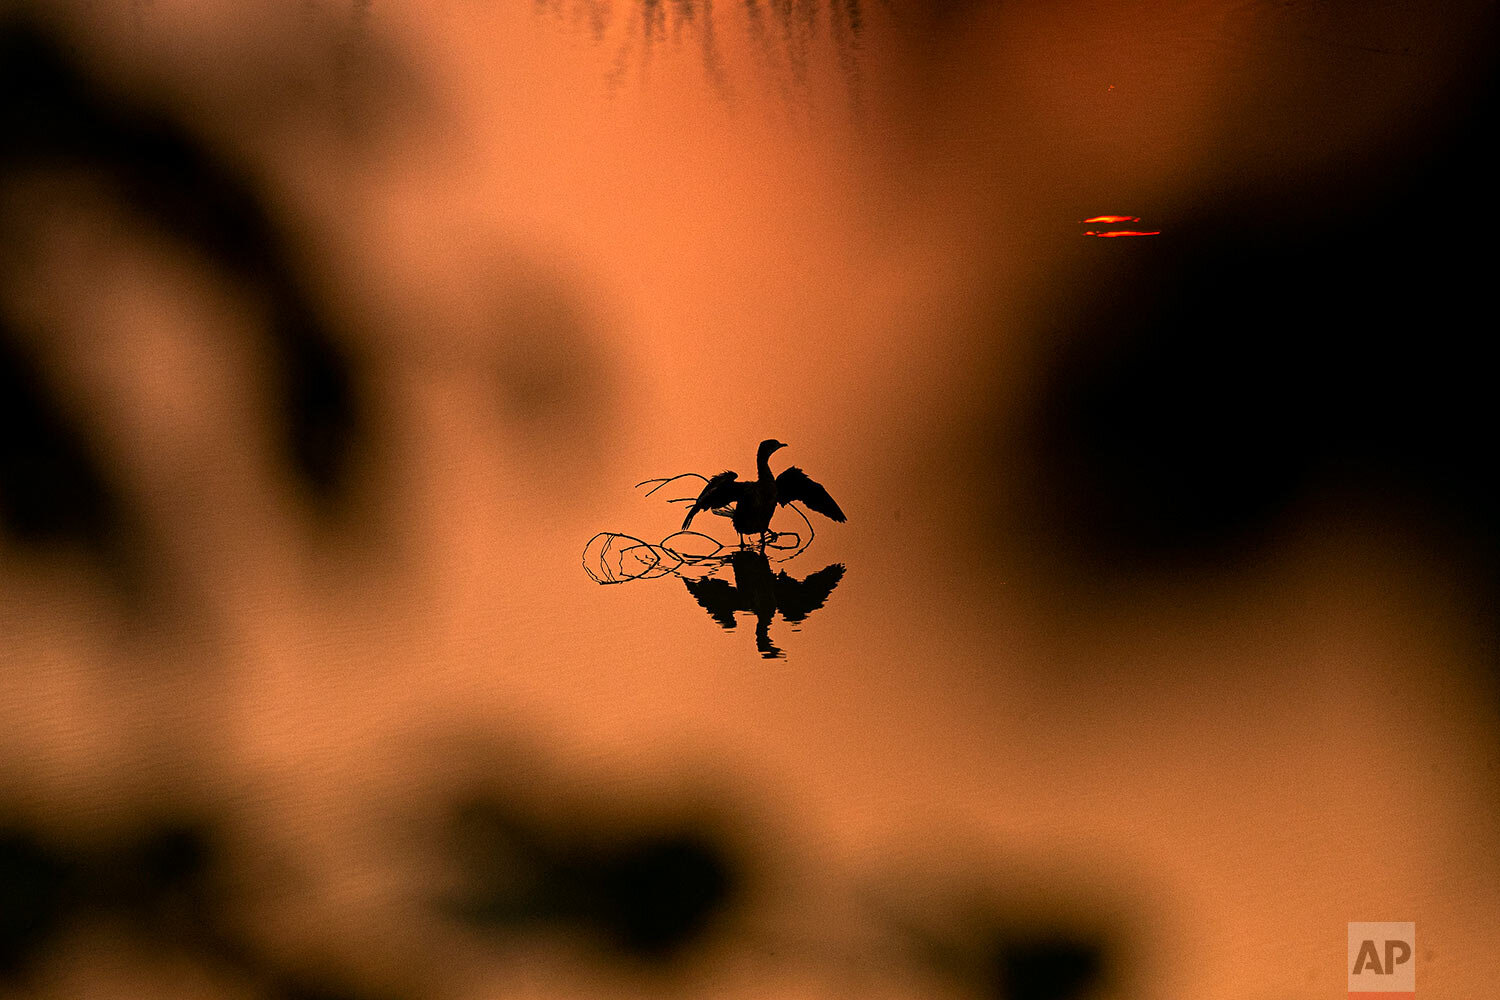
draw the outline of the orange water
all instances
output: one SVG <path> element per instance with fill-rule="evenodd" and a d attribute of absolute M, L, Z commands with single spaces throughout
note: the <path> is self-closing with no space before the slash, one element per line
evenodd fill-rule
<path fill-rule="evenodd" d="M 840 46 L 822 18 L 802 50 L 776 33 L 762 46 L 738 4 L 714 5 L 715 62 L 704 61 L 705 17 L 681 25 L 674 5 L 648 47 L 634 4 L 214 5 L 158 0 L 117 10 L 56 3 L 59 30 L 125 91 L 161 96 L 266 182 L 304 240 L 310 269 L 373 364 L 377 426 L 340 526 L 310 528 L 253 435 L 262 403 L 245 339 L 263 317 L 201 264 L 77 178 L 33 178 L 3 203 L 30 265 L 5 288 L 10 310 L 33 319 L 61 395 L 90 420 L 102 461 L 144 511 L 162 596 L 149 612 L 119 612 L 104 585 L 67 560 L 16 556 L 0 564 L 0 781 L 9 809 L 46 830 L 106 829 L 156 802 L 199 804 L 234 817 L 252 881 L 280 871 L 243 917 L 269 950 L 347 966 L 357 979 L 438 996 L 649 994 L 665 988 L 551 943 L 497 951 L 425 905 L 442 879 L 411 833 L 461 786 L 519 786 L 543 809 L 722 814 L 764 866 L 763 897 L 669 987 L 710 997 L 953 995 L 955 985 L 891 943 L 896 922 L 959 920 L 967 904 L 1108 924 L 1121 943 L 1111 997 L 1337 997 L 1347 920 L 1417 920 L 1422 994 L 1477 997 L 1500 973 L 1494 813 L 1496 725 L 1461 584 L 1406 535 L 1308 511 L 1246 563 L 1187 581 L 1160 575 L 1106 594 L 1086 588 L 973 457 L 983 441 L 1004 469 L 1046 353 L 1049 309 L 1087 288 L 1096 249 L 1128 253 L 1151 240 L 1084 240 L 1078 220 L 1119 213 L 1170 240 L 1174 214 L 1245 178 L 1359 171 L 1371 152 L 1420 142 L 1472 54 L 1465 6 L 1234 3 L 961 5 L 942 23 L 901 4 L 869 5 L 858 46 Z M 755 443 L 772 435 L 850 514 L 783 569 L 796 578 L 839 562 L 847 572 L 821 611 L 769 630 L 786 659 L 762 660 L 750 616 L 725 632 L 674 578 L 599 588 L 579 566 L 583 542 L 600 530 L 663 538 L 682 512 L 632 484 L 681 472 L 752 471 Z M 122 931 L 81 929 L 48 965 L 42 994 L 221 995 L 238 988 L 209 971 L 200 982 Z"/>

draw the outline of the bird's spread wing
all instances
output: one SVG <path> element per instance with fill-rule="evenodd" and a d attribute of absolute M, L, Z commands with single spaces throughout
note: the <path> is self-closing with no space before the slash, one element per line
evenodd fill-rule
<path fill-rule="evenodd" d="M 725 507 L 740 500 L 744 493 L 747 484 L 738 482 L 737 474 L 731 471 L 725 471 L 709 479 L 698 497 L 690 508 L 682 526 L 685 531 L 698 512 Z"/>
<path fill-rule="evenodd" d="M 793 466 L 783 471 L 776 479 L 778 504 L 785 505 L 794 501 L 800 502 L 810 509 L 824 515 L 837 522 L 846 522 L 846 517 L 839 506 L 822 486 L 808 477 L 800 468 Z"/>
<path fill-rule="evenodd" d="M 790 577 L 784 572 L 778 574 L 775 584 L 775 590 L 777 605 L 784 619 L 790 622 L 800 622 L 813 612 L 821 608 L 843 577 L 846 568 L 841 564 L 832 564 L 800 581 Z"/>
<path fill-rule="evenodd" d="M 741 609 L 742 602 L 736 588 L 724 580 L 712 578 L 702 578 L 696 579 L 683 577 L 683 581 L 688 591 L 701 606 L 725 629 L 734 630 L 736 623 L 734 615 L 736 611 Z"/>

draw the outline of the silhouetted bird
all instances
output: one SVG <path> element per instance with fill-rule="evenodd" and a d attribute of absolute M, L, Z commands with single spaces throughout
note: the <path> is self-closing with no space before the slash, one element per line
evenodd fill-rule
<path fill-rule="evenodd" d="M 773 478 L 769 467 L 769 455 L 786 445 L 774 439 L 767 439 L 759 445 L 757 456 L 757 479 L 752 482 L 740 482 L 736 473 L 727 470 L 711 478 L 689 510 L 683 524 L 685 531 L 697 513 L 703 510 L 718 510 L 732 506 L 731 523 L 740 536 L 759 534 L 764 539 L 777 506 L 799 502 L 837 522 L 845 522 L 846 516 L 824 488 L 794 465 Z"/>
<path fill-rule="evenodd" d="M 733 553 L 731 562 L 735 583 L 712 577 L 697 579 L 684 577 L 684 582 L 691 595 L 726 631 L 735 629 L 737 612 L 750 612 L 756 616 L 756 641 L 758 650 L 767 658 L 779 657 L 782 652 L 769 640 L 769 626 L 778 610 L 787 622 L 798 623 L 823 606 L 844 575 L 845 567 L 841 564 L 832 564 L 802 580 L 793 579 L 783 571 L 773 574 L 765 552 L 756 548 L 743 548 Z"/>

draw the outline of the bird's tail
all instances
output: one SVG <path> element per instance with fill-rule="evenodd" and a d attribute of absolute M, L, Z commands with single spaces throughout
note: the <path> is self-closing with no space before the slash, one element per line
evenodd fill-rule
<path fill-rule="evenodd" d="M 682 525 L 682 530 L 686 531 L 688 529 L 691 522 L 698 512 L 701 509 L 695 504 L 689 508 L 689 510 Z"/>

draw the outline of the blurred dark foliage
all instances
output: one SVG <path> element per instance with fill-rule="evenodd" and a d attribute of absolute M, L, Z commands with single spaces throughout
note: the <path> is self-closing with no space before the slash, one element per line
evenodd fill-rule
<path fill-rule="evenodd" d="M 575 279 L 536 267 L 518 267 L 505 284 L 496 317 L 499 403 L 507 420 L 559 448 L 586 438 L 592 448 L 609 432 L 608 417 L 613 388 L 606 348 L 598 340 L 599 320 L 588 308 L 584 291 Z"/>
<path fill-rule="evenodd" d="M 31 546 L 71 542 L 113 569 L 121 569 L 128 541 L 126 504 L 114 489 L 90 449 L 85 429 L 46 391 L 42 373 L 17 336 L 0 315 L 0 526 L 16 540 Z"/>
<path fill-rule="evenodd" d="M 1034 470 L 1032 514 L 1090 574 L 1108 579 L 1141 571 L 1220 570 L 1266 546 L 1298 507 L 1344 508 L 1353 516 L 1413 527 L 1422 544 L 1447 545 L 1487 587 L 1497 580 L 1497 506 L 1491 475 L 1489 328 L 1491 252 L 1483 230 L 1494 159 L 1487 151 L 1495 120 L 1496 78 L 1492 62 L 1475 75 L 1455 120 L 1335 172 L 1281 177 L 1275 184 L 1222 193 L 1155 239 L 1088 240 L 1089 261 L 1075 286 L 1090 290 L 1080 311 L 1061 305 L 1054 317 L 1058 343 L 1027 433 Z"/>
<path fill-rule="evenodd" d="M 1081 1000 L 1096 995 L 1105 980 L 1107 951 L 1103 943 L 1085 935 L 1061 931 L 1051 934 L 1032 933 L 1005 937 L 996 945 L 994 958 L 995 996 L 998 1000 Z"/>
<path fill-rule="evenodd" d="M 789 97 L 792 84 L 806 85 L 815 47 L 826 37 L 857 104 L 860 85 L 859 57 L 868 18 L 867 0 L 740 0 L 715 6 L 712 0 L 623 0 L 617 5 L 615 0 L 535 0 L 536 9 L 570 21 L 576 28 L 587 31 L 595 42 L 603 42 L 617 23 L 623 26 L 624 37 L 615 57 L 612 78 L 617 84 L 631 66 L 644 70 L 650 64 L 655 46 L 667 42 L 677 46 L 691 40 L 700 48 L 703 70 L 720 97 L 733 100 L 736 90 L 717 42 L 720 31 L 737 27 L 725 19 L 743 18 L 761 78 L 754 85 L 772 84 Z M 929 18 L 928 3 L 903 4 L 901 8 L 925 25 Z M 942 7 L 970 3 L 974 0 L 944 0 Z M 616 18 L 616 6 L 624 10 L 624 17 Z"/>
<path fill-rule="evenodd" d="M 325 509 L 342 495 L 351 473 L 351 459 L 368 421 L 357 361 L 334 334 L 299 261 L 295 243 L 276 217 L 272 198 L 252 176 L 165 109 L 124 93 L 93 76 L 72 51 L 44 28 L 26 19 L 0 20 L 0 183 L 17 174 L 65 170 L 87 170 L 142 220 L 199 252 L 225 279 L 269 311 L 266 346 L 277 404 L 270 409 L 280 423 L 272 430 L 293 477 L 314 504 Z M 39 381 L 6 350 L 0 356 L 6 386 L 20 381 L 35 399 L 43 394 Z M 0 478 L 19 478 L 27 469 L 0 464 Z M 7 505 L 6 527 L 26 531 Z M 104 508 L 107 500 L 71 502 Z M 12 493 L 34 487 L 7 486 Z M 25 434 L 13 426 L 2 433 Z"/>
<path fill-rule="evenodd" d="M 662 967 L 708 939 L 718 922 L 741 901 L 746 882 L 746 868 L 720 836 L 708 827 L 687 823 L 638 827 L 600 815 L 593 822 L 557 823 L 540 820 L 493 797 L 473 797 L 459 803 L 453 811 L 454 844 L 467 883 L 449 908 L 469 925 L 509 936 L 533 930 L 552 930 L 583 941 L 611 958 Z"/>
<path fill-rule="evenodd" d="M 1125 928 L 1121 921 L 1101 922 L 1100 914 L 1084 910 L 1060 915 L 1053 906 L 1035 903 L 1018 908 L 1014 901 L 1002 909 L 984 905 L 971 912 L 968 920 L 940 927 L 924 925 L 920 917 L 900 921 L 918 961 L 966 995 L 992 1000 L 1086 1000 L 1117 989 L 1124 981 L 1127 971 L 1124 952 Z"/>
<path fill-rule="evenodd" d="M 294 1000 L 370 1000 L 370 993 L 341 986 L 341 972 L 287 968 L 249 944 L 236 930 L 236 900 L 227 887 L 225 840 L 213 825 L 193 818 L 163 817 L 109 837 L 80 842 L 51 837 L 18 823 L 0 823 L 0 984 L 23 985 L 33 970 L 47 960 L 49 951 L 74 923 L 104 916 L 115 918 L 143 943 L 190 956 L 207 968 L 254 986 L 265 995 Z"/>
<path fill-rule="evenodd" d="M 6 829 L 0 831 L 0 895 L 0 978 L 14 978 L 55 933 L 65 908 L 64 897 L 71 874 L 65 861 L 24 831 Z"/>

